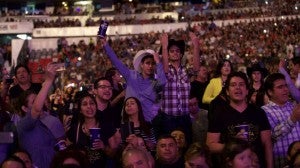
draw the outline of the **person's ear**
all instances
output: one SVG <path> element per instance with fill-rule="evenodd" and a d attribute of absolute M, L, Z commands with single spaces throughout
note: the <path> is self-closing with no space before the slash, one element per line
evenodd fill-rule
<path fill-rule="evenodd" d="M 97 96 L 97 87 L 92 90 L 93 94 Z"/>

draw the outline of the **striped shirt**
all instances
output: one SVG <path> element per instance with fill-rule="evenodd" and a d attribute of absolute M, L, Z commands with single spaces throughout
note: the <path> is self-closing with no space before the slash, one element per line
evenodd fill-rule
<path fill-rule="evenodd" d="M 188 103 L 189 99 L 190 85 L 189 77 L 187 71 L 187 69 L 182 66 L 176 72 L 176 69 L 171 65 L 169 65 L 169 71 L 166 75 L 167 79 L 167 82 L 164 88 L 162 96 L 162 102 L 161 111 L 169 115 L 173 116 L 177 116 L 188 115 L 189 113 Z"/>
<path fill-rule="evenodd" d="M 273 151 L 273 152 L 275 167 L 282 168 L 285 164 L 288 148 L 291 143 L 295 141 L 300 140 L 300 123 L 298 122 L 294 123 L 292 122 L 290 117 L 295 106 L 293 103 L 289 102 L 282 106 L 280 106 L 270 101 L 269 103 L 261 107 L 265 111 L 269 121 L 272 128 Z"/>

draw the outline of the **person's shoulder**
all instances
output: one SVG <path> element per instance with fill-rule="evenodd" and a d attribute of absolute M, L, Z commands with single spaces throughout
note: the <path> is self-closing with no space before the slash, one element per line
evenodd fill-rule
<path fill-rule="evenodd" d="M 210 82 L 218 82 L 222 79 L 218 77 L 216 78 L 212 78 L 211 77 Z"/>
<path fill-rule="evenodd" d="M 18 84 L 13 86 L 9 89 L 9 92 L 15 91 L 19 89 L 21 89 L 21 88 Z"/>

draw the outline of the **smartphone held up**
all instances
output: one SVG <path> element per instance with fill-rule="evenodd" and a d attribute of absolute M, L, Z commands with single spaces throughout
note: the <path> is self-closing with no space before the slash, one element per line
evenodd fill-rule
<path fill-rule="evenodd" d="M 106 32 L 109 24 L 107 21 L 101 20 L 99 28 L 97 35 L 99 38 L 104 38 L 106 36 Z"/>

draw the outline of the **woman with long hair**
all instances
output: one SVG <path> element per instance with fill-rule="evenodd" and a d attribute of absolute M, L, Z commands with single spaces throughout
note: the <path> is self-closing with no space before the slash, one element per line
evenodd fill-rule
<path fill-rule="evenodd" d="M 220 94 L 229 74 L 233 71 L 233 67 L 230 61 L 228 60 L 222 60 L 218 63 L 215 75 L 215 77 L 211 79 L 205 90 L 202 101 L 205 104 L 210 104 L 213 99 L 214 99 Z"/>
<path fill-rule="evenodd" d="M 133 122 L 133 132 L 134 134 L 129 135 L 126 139 L 127 144 L 128 143 L 135 143 L 135 141 L 137 141 L 138 136 L 143 138 L 145 142 L 146 146 L 148 150 L 154 150 L 156 145 L 156 141 L 154 131 L 150 123 L 145 120 L 143 113 L 142 105 L 138 99 L 134 97 L 130 97 L 125 100 L 123 111 L 122 122 Z"/>
<path fill-rule="evenodd" d="M 75 122 L 67 132 L 67 136 L 69 140 L 75 145 L 85 148 L 89 159 L 91 168 L 98 167 L 105 167 L 108 153 L 112 148 L 111 142 L 116 140 L 116 138 L 111 138 L 115 132 L 111 131 L 108 135 L 109 126 L 101 123 L 96 116 L 97 109 L 97 105 L 95 97 L 87 92 L 83 91 L 84 93 L 80 94 L 80 98 L 78 98 L 78 108 L 79 112 L 77 122 Z M 92 142 L 90 138 L 91 134 L 90 129 L 93 128 L 101 128 L 100 134 L 100 138 Z"/>

